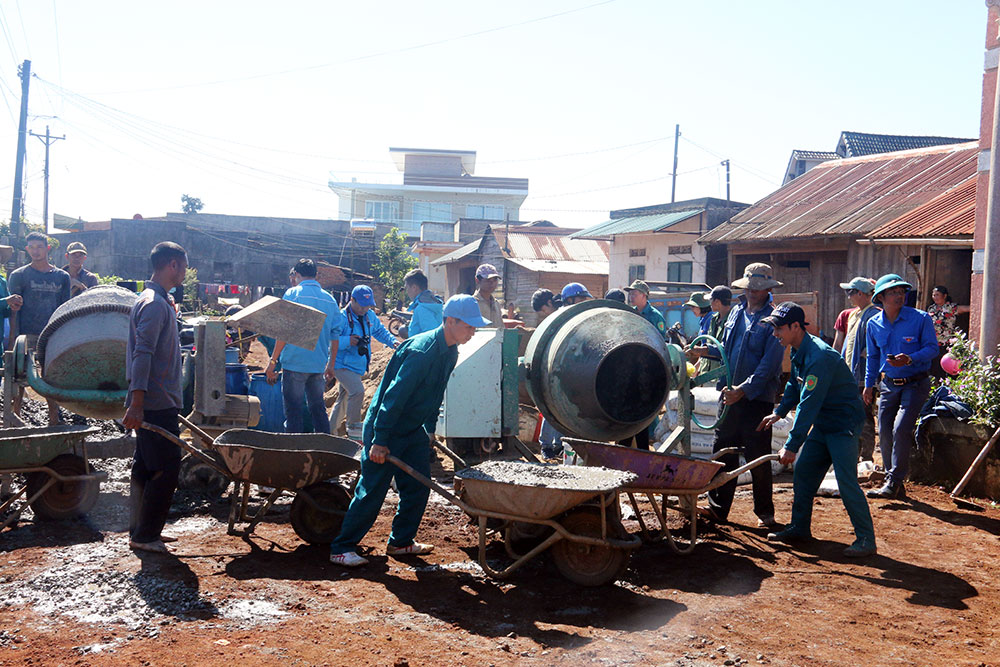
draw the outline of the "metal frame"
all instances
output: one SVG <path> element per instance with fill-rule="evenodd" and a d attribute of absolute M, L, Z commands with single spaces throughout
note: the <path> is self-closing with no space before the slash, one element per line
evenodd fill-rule
<path fill-rule="evenodd" d="M 33 466 L 35 467 L 5 468 L 0 471 L 4 474 L 25 474 L 35 472 L 45 472 L 49 478 L 40 490 L 24 501 L 22 506 L 13 511 L 0 525 L 1 530 L 17 522 L 26 507 L 43 495 L 47 490 L 57 483 L 85 481 L 94 481 L 98 483 L 107 480 L 107 473 L 102 471 L 88 473 L 81 475 L 64 476 L 45 466 Z M 17 500 L 27 495 L 27 486 L 26 484 L 0 505 L 0 515 L 9 510 Z M 87 470 L 90 470 L 89 462 L 84 449 L 83 459 Z"/>

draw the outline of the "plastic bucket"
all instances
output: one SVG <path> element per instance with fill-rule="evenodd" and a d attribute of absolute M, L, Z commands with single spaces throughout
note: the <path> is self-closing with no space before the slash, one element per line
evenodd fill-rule
<path fill-rule="evenodd" d="M 226 364 L 225 388 L 227 394 L 240 395 L 245 395 L 249 394 L 249 380 L 247 366 L 243 364 L 230 364 Z"/>
<path fill-rule="evenodd" d="M 284 411 L 280 375 L 275 385 L 267 384 L 265 373 L 254 373 L 251 377 L 249 388 L 250 394 L 256 396 L 260 402 L 260 421 L 253 429 L 263 431 L 280 433 L 284 431 Z"/>

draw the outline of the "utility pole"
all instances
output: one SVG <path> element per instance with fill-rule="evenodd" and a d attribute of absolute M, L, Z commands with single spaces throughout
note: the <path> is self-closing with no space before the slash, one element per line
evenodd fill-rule
<path fill-rule="evenodd" d="M 31 132 L 28 133 L 32 136 L 38 137 L 45 145 L 44 174 L 44 193 L 43 216 L 43 222 L 46 232 L 48 232 L 48 214 L 49 192 L 49 149 L 52 143 L 56 141 L 65 139 L 65 134 L 61 137 L 54 137 L 50 135 L 49 126 L 46 126 L 46 131 L 44 136 Z"/>
<path fill-rule="evenodd" d="M 721 162 L 721 165 L 725 166 L 726 170 L 726 197 L 727 209 L 730 203 L 730 160 L 726 159 Z"/>
<path fill-rule="evenodd" d="M 675 137 L 674 152 L 672 176 L 671 203 L 675 202 L 676 183 L 678 162 L 678 144 L 680 135 L 679 124 L 676 124 L 675 129 Z"/>
<path fill-rule="evenodd" d="M 1000 112 L 1000 86 L 998 84 L 994 101 L 987 212 L 982 288 L 982 306 L 980 320 L 980 357 L 984 362 L 987 357 L 997 353 L 997 347 L 1000 342 L 1000 327 L 996 326 L 1000 318 Z"/>
<path fill-rule="evenodd" d="M 31 64 L 30 60 L 25 60 L 21 66 L 19 74 L 21 78 L 22 86 L 20 115 L 17 148 L 13 197 L 10 223 L 10 227 L 15 239 L 14 245 L 15 253 L 19 254 L 23 235 L 23 227 L 21 220 L 23 205 L 23 173 L 26 149 L 28 97 L 30 80 Z"/>

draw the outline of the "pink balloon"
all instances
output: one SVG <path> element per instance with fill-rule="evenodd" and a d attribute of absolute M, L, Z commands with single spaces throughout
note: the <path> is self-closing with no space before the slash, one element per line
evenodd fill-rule
<path fill-rule="evenodd" d="M 961 367 L 959 362 L 949 354 L 945 354 L 941 359 L 940 365 L 943 370 L 950 375 L 955 375 L 959 373 Z"/>

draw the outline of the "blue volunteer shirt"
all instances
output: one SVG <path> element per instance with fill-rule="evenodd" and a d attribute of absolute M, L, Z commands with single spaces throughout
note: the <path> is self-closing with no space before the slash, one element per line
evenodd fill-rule
<path fill-rule="evenodd" d="M 410 308 L 412 315 L 407 331 L 409 337 L 435 329 L 443 324 L 443 302 L 441 298 L 435 295 L 429 290 L 425 290 L 412 302 Z"/>
<path fill-rule="evenodd" d="M 722 342 L 729 361 L 733 388 L 742 388 L 747 400 L 761 400 L 774 402 L 778 389 L 784 348 L 773 334 L 773 327 L 760 321 L 773 312 L 772 296 L 761 309 L 752 314 L 747 311 L 746 297 L 741 295 L 739 304 L 732 309 L 725 325 Z M 720 391 L 726 387 L 724 378 L 716 385 Z"/>
<path fill-rule="evenodd" d="M 715 313 L 710 310 L 708 313 L 700 317 L 700 321 L 699 326 L 698 335 L 705 335 L 709 334 L 712 322 L 713 317 Z"/>
<path fill-rule="evenodd" d="M 360 355 L 356 346 L 351 345 L 350 336 L 354 335 L 359 337 L 370 336 L 372 340 L 376 340 L 390 348 L 399 343 L 396 338 L 383 326 L 373 310 L 369 309 L 363 317 L 354 314 L 349 302 L 343 309 L 340 329 L 338 334 L 339 338 L 339 345 L 335 368 L 348 370 L 361 375 L 367 373 L 370 356 Z"/>
<path fill-rule="evenodd" d="M 286 370 L 305 373 L 323 373 L 329 361 L 331 342 L 340 330 L 342 314 L 333 297 L 323 289 L 315 279 L 307 279 L 285 292 L 283 299 L 314 308 L 326 313 L 326 319 L 318 341 L 312 350 L 288 344 L 283 349 L 280 356 L 281 367 Z"/>
<path fill-rule="evenodd" d="M 867 340 L 867 359 L 865 379 L 865 387 L 874 387 L 878 382 L 880 373 L 884 373 L 887 377 L 901 379 L 910 377 L 930 370 L 931 363 L 938 353 L 938 343 L 932 319 L 926 312 L 910 307 L 904 306 L 894 322 L 889 322 L 885 312 L 881 311 L 868 321 L 866 334 Z M 907 354 L 913 362 L 906 366 L 894 367 L 887 363 L 888 354 Z"/>

